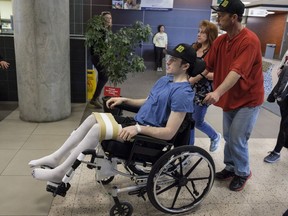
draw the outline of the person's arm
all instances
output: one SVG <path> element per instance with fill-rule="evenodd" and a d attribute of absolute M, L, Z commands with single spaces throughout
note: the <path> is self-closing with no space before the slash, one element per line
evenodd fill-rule
<path fill-rule="evenodd" d="M 279 77 L 282 71 L 283 67 L 284 67 L 287 60 L 286 60 L 288 57 L 288 50 L 287 50 L 282 59 L 278 67 L 277 72 L 278 77 Z"/>
<path fill-rule="evenodd" d="M 111 109 L 115 108 L 114 107 L 123 103 L 128 105 L 136 107 L 140 107 L 145 103 L 146 99 L 134 99 L 122 97 L 113 97 L 111 98 L 106 102 L 106 106 Z"/>
<path fill-rule="evenodd" d="M 217 89 L 216 89 L 212 92 L 208 93 L 203 101 L 203 103 L 209 104 L 213 104 L 219 101 L 219 98 L 226 92 L 233 87 L 240 78 L 241 77 L 238 73 L 234 71 L 230 71 L 229 73 L 223 82 L 219 85 Z"/>
<path fill-rule="evenodd" d="M 156 45 L 156 39 L 157 33 L 156 33 L 153 38 L 153 44 Z"/>
<path fill-rule="evenodd" d="M 135 126 L 129 126 L 122 129 L 119 135 L 120 138 L 124 140 L 129 140 L 139 133 L 156 138 L 166 140 L 170 140 L 174 137 L 181 125 L 185 117 L 186 113 L 184 112 L 175 112 L 171 111 L 168 121 L 165 127 L 161 127 L 141 126 L 143 125 Z M 139 128 L 140 130 L 137 129 Z"/>
<path fill-rule="evenodd" d="M 167 51 L 168 43 L 168 36 L 166 32 L 166 41 L 165 48 Z"/>
<path fill-rule="evenodd" d="M 280 63 L 279 64 L 278 70 L 283 68 L 284 64 L 285 64 L 286 58 L 288 55 L 288 49 L 283 56 Z"/>
<path fill-rule="evenodd" d="M 208 79 L 209 79 L 208 76 L 210 73 L 212 73 L 212 72 L 208 72 L 208 71 L 206 68 L 203 72 L 194 77 L 190 77 L 189 80 L 189 82 L 193 85 L 198 82 L 205 77 Z M 213 75 L 212 78 L 213 80 Z"/>

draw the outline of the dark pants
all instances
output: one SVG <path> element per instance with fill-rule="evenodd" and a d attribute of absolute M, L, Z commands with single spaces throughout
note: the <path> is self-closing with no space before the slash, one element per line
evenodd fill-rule
<path fill-rule="evenodd" d="M 280 123 L 280 127 L 277 139 L 276 147 L 275 145 L 274 151 L 280 153 L 280 152 L 284 146 L 285 147 L 288 148 L 288 97 L 284 97 L 286 98 L 282 101 L 281 102 L 277 102 L 280 108 L 281 119 Z"/>
<path fill-rule="evenodd" d="M 105 69 L 101 69 L 103 70 L 96 70 L 98 71 L 98 75 L 97 77 L 98 81 L 97 84 L 96 89 L 93 96 L 91 100 L 96 100 L 96 98 L 98 98 L 101 94 L 102 90 L 107 82 L 108 82 L 108 77 L 106 72 Z"/>
<path fill-rule="evenodd" d="M 91 100 L 95 101 L 101 94 L 102 90 L 107 82 L 108 82 L 108 77 L 105 68 L 100 65 L 99 64 L 99 57 L 95 55 L 93 56 L 91 56 L 91 60 L 95 68 L 96 68 L 98 72 L 97 79 L 98 80 L 97 83 L 96 89 L 93 96 Z"/>
<path fill-rule="evenodd" d="M 164 58 L 164 54 L 163 52 L 164 48 L 156 47 L 155 48 L 155 55 L 156 67 L 162 67 L 162 59 Z"/>

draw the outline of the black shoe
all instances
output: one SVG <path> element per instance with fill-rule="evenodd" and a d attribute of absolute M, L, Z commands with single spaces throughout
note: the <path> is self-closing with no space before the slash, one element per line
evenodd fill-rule
<path fill-rule="evenodd" d="M 235 175 L 235 176 L 232 180 L 229 186 L 229 189 L 233 191 L 241 191 L 244 187 L 248 179 L 252 176 L 252 172 L 249 172 L 251 173 L 247 176 L 239 176 Z"/>
<path fill-rule="evenodd" d="M 102 105 L 99 100 L 95 99 L 97 100 L 91 100 L 90 103 L 91 105 L 95 105 L 93 106 L 98 109 L 102 109 Z"/>
<path fill-rule="evenodd" d="M 228 180 L 235 176 L 235 173 L 227 170 L 225 169 L 221 170 L 223 171 L 218 172 L 215 174 L 215 178 L 219 180 Z"/>
<path fill-rule="evenodd" d="M 275 98 L 273 93 L 272 93 L 268 95 L 267 100 L 267 101 L 271 103 L 275 102 L 276 99 Z"/>

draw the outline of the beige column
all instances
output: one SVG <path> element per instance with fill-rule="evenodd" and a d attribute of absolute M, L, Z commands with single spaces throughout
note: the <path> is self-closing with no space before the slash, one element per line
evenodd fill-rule
<path fill-rule="evenodd" d="M 25 121 L 38 122 L 47 122 L 60 120 L 69 116 L 71 112 L 70 85 L 70 49 L 69 26 L 69 0 L 13 0 L 14 39 L 15 47 L 18 94 L 19 102 L 20 118 Z"/>

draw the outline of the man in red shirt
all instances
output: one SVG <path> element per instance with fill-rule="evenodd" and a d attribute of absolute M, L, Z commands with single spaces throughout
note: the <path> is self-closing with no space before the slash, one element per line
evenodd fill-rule
<path fill-rule="evenodd" d="M 249 163 L 248 140 L 257 119 L 264 96 L 261 44 L 256 34 L 244 27 L 241 23 L 244 10 L 244 4 L 239 0 L 223 0 L 218 7 L 211 7 L 218 14 L 217 21 L 220 29 L 226 31 L 226 33 L 218 37 L 213 43 L 206 60 L 207 65 L 206 69 L 203 73 L 204 75 L 210 72 L 214 72 L 214 92 L 208 93 L 203 102 L 221 107 L 223 110 L 223 135 L 225 140 L 224 157 L 225 168 L 220 172 L 216 173 L 215 178 L 221 180 L 225 180 L 233 178 L 228 188 L 233 191 L 239 191 L 243 189 L 247 180 L 253 175 L 250 170 Z"/>

